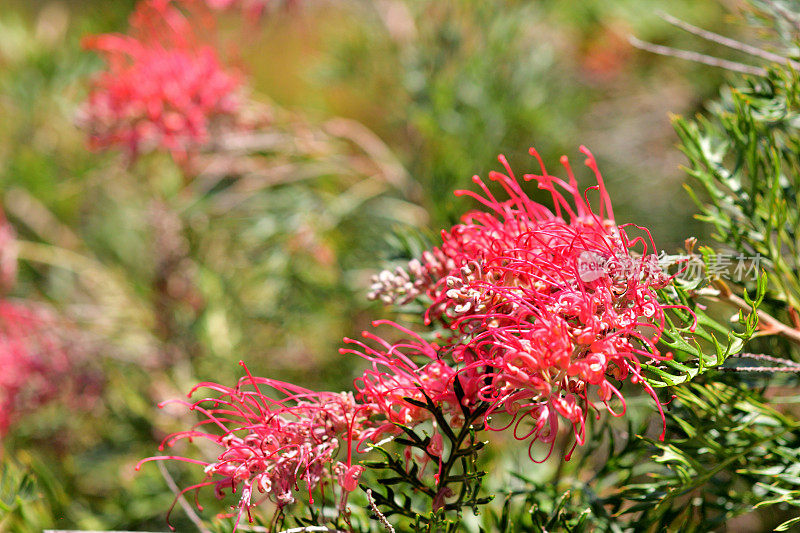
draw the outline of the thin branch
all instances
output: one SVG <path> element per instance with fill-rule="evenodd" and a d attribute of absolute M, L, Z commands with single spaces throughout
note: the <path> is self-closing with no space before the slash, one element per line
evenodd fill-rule
<path fill-rule="evenodd" d="M 800 373 L 800 366 L 786 367 L 760 367 L 754 366 L 752 367 L 719 367 L 718 370 L 726 372 L 744 372 L 767 373 L 787 372 Z"/>
<path fill-rule="evenodd" d="M 654 44 L 640 40 L 633 36 L 629 36 L 629 41 L 632 46 L 655 54 L 678 58 L 724 69 L 731 71 L 763 77 L 767 75 L 767 70 L 763 68 L 723 59 L 696 52 L 677 49 L 665 46 Z"/>
<path fill-rule="evenodd" d="M 389 147 L 373 132 L 358 121 L 342 118 L 335 118 L 326 122 L 323 127 L 326 133 L 340 138 L 347 139 L 359 147 L 378 168 L 386 181 L 398 189 L 412 196 L 420 196 L 421 190 L 418 182 L 416 182 Z"/>
<path fill-rule="evenodd" d="M 798 33 L 800 33 L 800 21 L 795 13 L 790 11 L 773 0 L 761 0 L 768 5 L 784 18 L 788 22 L 793 26 Z"/>
<path fill-rule="evenodd" d="M 767 361 L 780 364 L 791 367 L 800 367 L 800 363 L 788 359 L 771 356 L 765 354 L 743 353 L 740 353 L 729 356 L 735 358 L 744 358 L 757 360 L 762 361 Z"/>
<path fill-rule="evenodd" d="M 740 51 L 765 60 L 783 64 L 789 63 L 795 69 L 800 68 L 800 63 L 792 60 L 790 58 L 755 47 L 742 42 L 695 26 L 662 11 L 658 11 L 657 15 L 670 24 L 709 41 Z"/>
<path fill-rule="evenodd" d="M 68 226 L 60 221 L 43 203 L 28 192 L 17 186 L 6 190 L 4 206 L 7 212 L 18 218 L 40 237 L 45 241 L 57 243 L 63 248 L 73 251 L 82 249 L 82 241 Z"/>
<path fill-rule="evenodd" d="M 379 521 L 383 526 L 389 533 L 395 533 L 395 530 L 378 508 L 373 497 L 371 489 L 367 489 L 366 492 L 370 508 L 377 517 Z"/>
<path fill-rule="evenodd" d="M 176 496 L 178 502 L 186 513 L 189 518 L 197 527 L 202 533 L 211 533 L 211 531 L 206 528 L 202 520 L 195 512 L 191 505 L 186 500 L 172 477 L 164 465 L 162 461 L 156 461 L 160 471 L 170 489 Z"/>

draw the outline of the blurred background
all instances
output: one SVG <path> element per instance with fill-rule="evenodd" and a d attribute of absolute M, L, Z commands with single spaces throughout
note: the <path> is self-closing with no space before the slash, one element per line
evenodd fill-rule
<path fill-rule="evenodd" d="M 690 236 L 707 239 L 681 186 L 684 177 L 669 114 L 694 115 L 725 79 L 726 71 L 638 51 L 627 42 L 630 35 L 655 43 L 705 52 L 709 45 L 661 20 L 658 9 L 718 33 L 753 40 L 741 22 L 739 2 L 560 0 L 485 2 L 477 0 L 354 0 L 276 3 L 256 23 L 233 11 L 219 14 L 227 61 L 246 77 L 247 135 L 222 135 L 190 164 L 155 151 L 133 160 L 120 150 L 90 151 L 78 115 L 103 59 L 81 47 L 81 39 L 90 34 L 126 31 L 135 1 L 55 1 L 3 0 L 0 10 L 0 200 L 15 235 L 0 255 L 17 258 L 16 277 L 3 291 L 10 305 L 36 311 L 5 335 L 38 355 L 39 384 L 27 378 L 4 386 L 8 426 L 2 438 L 2 530 L 37 531 L 47 527 L 94 529 L 161 529 L 173 495 L 156 467 L 133 472 L 136 461 L 153 453 L 165 434 L 187 426 L 191 417 L 155 407 L 159 401 L 183 395 L 200 379 L 233 384 L 244 360 L 253 373 L 291 381 L 313 389 L 345 390 L 360 367 L 337 354 L 343 336 L 354 336 L 387 311 L 366 299 L 370 276 L 398 257 L 408 234 L 434 242 L 438 230 L 453 224 L 470 203 L 454 198 L 453 189 L 472 187 L 471 176 L 500 168 L 496 155 L 505 153 L 518 175 L 539 169 L 526 150 L 535 145 L 552 173 L 559 174 L 558 156 L 568 154 L 584 184 L 592 183 L 577 146 L 592 150 L 605 177 L 618 221 L 648 226 L 659 248 L 673 253 Z M 173 520 L 180 530 L 191 526 L 179 512 Z M 47 341 L 28 342 L 35 332 L 46 332 Z"/>

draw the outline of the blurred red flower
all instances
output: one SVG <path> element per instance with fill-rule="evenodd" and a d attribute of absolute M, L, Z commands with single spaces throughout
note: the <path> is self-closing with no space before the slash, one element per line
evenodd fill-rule
<path fill-rule="evenodd" d="M 187 153 L 211 141 L 211 130 L 216 120 L 235 114 L 240 104 L 238 92 L 243 80 L 238 73 L 227 70 L 221 62 L 213 42 L 214 23 L 195 2 L 174 2 L 167 0 L 151 0 L 141 2 L 131 17 L 131 35 L 103 34 L 85 38 L 84 46 L 101 54 L 107 62 L 107 68 L 96 76 L 89 96 L 79 113 L 79 121 L 89 132 L 91 147 L 97 149 L 120 146 L 133 156 L 156 149 L 168 150 L 176 159 L 183 159 Z"/>

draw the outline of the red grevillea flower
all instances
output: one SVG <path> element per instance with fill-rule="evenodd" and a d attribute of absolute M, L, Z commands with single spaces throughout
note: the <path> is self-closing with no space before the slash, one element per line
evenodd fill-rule
<path fill-rule="evenodd" d="M 340 353 L 357 355 L 370 362 L 370 367 L 354 382 L 358 398 L 374 412 L 373 426 L 364 432 L 361 440 L 379 441 L 383 438 L 397 436 L 403 432 L 397 425 L 412 428 L 429 419 L 434 427 L 426 453 L 416 455 L 420 476 L 432 459 L 439 458 L 436 478 L 437 483 L 442 467 L 443 439 L 439 425 L 442 421 L 441 417 L 435 417 L 431 409 L 441 413 L 450 428 L 462 427 L 464 423 L 464 408 L 472 409 L 481 402 L 477 396 L 484 377 L 475 369 L 458 369 L 462 358 L 457 355 L 461 348 L 451 343 L 440 345 L 429 342 L 410 330 L 389 320 L 373 321 L 373 326 L 390 325 L 401 335 L 406 336 L 405 340 L 390 342 L 368 331 L 362 332 L 363 337 L 373 345 L 345 337 L 344 342 L 358 348 L 340 348 Z M 405 449 L 405 461 L 409 462 L 415 457 L 411 446 Z M 462 392 L 461 396 L 456 393 L 456 379 Z"/>
<path fill-rule="evenodd" d="M 0 300 L 0 366 L 3 370 L 0 374 L 0 435 L 5 434 L 11 424 L 22 416 L 51 401 L 60 395 L 69 384 L 64 377 L 70 375 L 72 368 L 67 346 L 61 335 L 63 329 L 54 315 L 42 307 L 27 303 Z"/>
<path fill-rule="evenodd" d="M 240 104 L 237 91 L 243 82 L 238 74 L 227 71 L 221 63 L 215 48 L 196 37 L 201 17 L 188 18 L 174 3 L 164 0 L 144 1 L 131 18 L 131 35 L 110 34 L 93 36 L 85 40 L 85 46 L 100 53 L 107 60 L 107 68 L 96 77 L 91 91 L 79 114 L 79 121 L 89 131 L 91 147 L 97 150 L 120 145 L 132 156 L 156 149 L 164 149 L 180 160 L 188 152 L 204 145 L 210 140 L 210 132 L 215 122 L 236 112 Z"/>
<path fill-rule="evenodd" d="M 240 85 L 239 77 L 224 70 L 213 48 L 205 46 L 194 49 L 171 49 L 145 44 L 130 37 L 106 35 L 86 41 L 86 46 L 105 54 L 110 67 L 99 75 L 83 109 L 81 120 L 90 132 L 90 144 L 95 150 L 120 145 L 132 156 L 159 148 L 169 151 L 175 158 L 182 158 L 189 151 L 207 143 L 212 120 L 235 113 L 239 104 L 236 91 Z"/>
<path fill-rule="evenodd" d="M 151 457 L 140 462 L 137 469 L 145 462 L 157 460 L 177 460 L 203 465 L 207 480 L 182 490 L 181 494 L 207 486 L 215 486 L 217 497 L 222 498 L 226 489 L 240 493 L 236 514 L 236 527 L 245 512 L 250 519 L 250 508 L 269 498 L 280 507 L 293 503 L 301 481 L 305 484 L 312 504 L 312 491 L 335 477 L 343 492 L 342 506 L 348 493 L 356 488 L 364 467 L 352 464 L 353 445 L 369 427 L 370 409 L 357 403 L 350 393 L 317 393 L 283 382 L 253 376 L 248 373 L 234 388 L 211 383 L 201 383 L 192 390 L 190 396 L 199 389 L 208 389 L 220 395 L 192 402 L 177 400 L 161 404 L 179 403 L 207 417 L 191 430 L 173 434 L 166 438 L 161 447 L 170 447 L 182 439 L 205 438 L 220 447 L 219 455 L 212 461 L 204 461 L 173 455 Z M 341 449 L 345 454 L 345 462 L 336 461 Z"/>
<path fill-rule="evenodd" d="M 407 400 L 425 403 L 429 400 L 436 406 L 453 417 L 452 425 L 458 426 L 462 412 L 454 390 L 454 380 L 457 372 L 451 354 L 452 348 L 446 346 L 446 352 L 436 344 L 428 342 L 410 330 L 390 321 L 381 320 L 373 322 L 373 326 L 388 324 L 411 339 L 391 343 L 368 331 L 361 333 L 365 338 L 378 346 L 371 346 L 359 340 L 345 338 L 344 343 L 354 345 L 358 348 L 340 348 L 340 353 L 357 355 L 370 362 L 370 367 L 355 382 L 359 400 L 372 407 L 373 411 L 380 415 L 380 422 L 365 432 L 364 437 L 375 441 L 387 435 L 393 435 L 400 432 L 395 423 L 411 427 L 433 417 L 428 410 Z"/>
<path fill-rule="evenodd" d="M 12 289 L 16 282 L 18 246 L 15 231 L 0 210 L 0 369 L 0 436 L 4 435 L 13 423 L 39 407 L 58 399 L 74 408 L 85 408 L 97 397 L 99 382 L 81 366 L 86 358 L 87 340 L 66 321 L 46 306 L 30 301 L 5 299 L 4 293 Z"/>
<path fill-rule="evenodd" d="M 498 200 L 481 178 L 473 177 L 483 192 L 457 191 L 480 202 L 487 210 L 467 212 L 460 224 L 442 233 L 444 244 L 410 263 L 408 269 L 382 273 L 375 278 L 371 297 L 402 304 L 422 294 L 433 300 L 426 312 L 427 321 L 439 321 L 452 331 L 458 343 L 461 364 L 458 372 L 481 372 L 478 397 L 490 405 L 486 418 L 503 412 L 512 420 L 501 429 L 513 426 L 514 437 L 553 444 L 561 418 L 573 427 L 576 445 L 585 442 L 585 420 L 590 411 L 603 407 L 616 417 L 624 414 L 625 402 L 618 385 L 625 380 L 641 385 L 655 400 L 663 420 L 663 411 L 652 387 L 641 376 L 641 360 L 663 359 L 656 346 L 664 326 L 664 305 L 660 304 L 655 291 L 667 285 L 671 279 L 659 268 L 652 240 L 647 229 L 636 227 L 648 237 L 631 237 L 615 222 L 610 199 L 591 153 L 583 147 L 587 166 L 595 172 L 597 185 L 581 193 L 566 157 L 561 158 L 569 179 L 564 180 L 548 174 L 536 150 L 530 152 L 539 162 L 542 173 L 523 176 L 551 194 L 552 210 L 528 198 L 503 157 L 498 158 L 508 173 L 490 172 L 490 179 L 498 183 L 510 199 Z M 596 208 L 591 207 L 588 194 L 595 190 L 600 198 Z M 616 397 L 622 407 L 612 409 L 610 402 Z"/>

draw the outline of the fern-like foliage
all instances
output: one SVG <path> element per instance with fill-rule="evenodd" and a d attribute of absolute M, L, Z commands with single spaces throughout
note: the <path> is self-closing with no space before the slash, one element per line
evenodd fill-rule
<path fill-rule="evenodd" d="M 700 186 L 704 195 L 690 186 L 686 188 L 701 210 L 700 218 L 714 226 L 715 238 L 737 252 L 762 259 L 763 265 L 771 274 L 770 298 L 796 310 L 800 302 L 800 212 L 797 208 L 797 195 L 800 184 L 800 76 L 793 69 L 775 66 L 765 78 L 748 78 L 723 92 L 723 97 L 711 107 L 710 116 L 691 121 L 676 117 L 674 124 L 681 140 L 681 147 L 689 160 L 688 172 Z"/>

